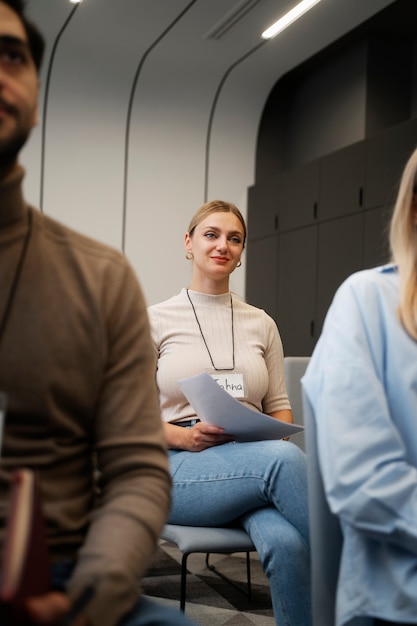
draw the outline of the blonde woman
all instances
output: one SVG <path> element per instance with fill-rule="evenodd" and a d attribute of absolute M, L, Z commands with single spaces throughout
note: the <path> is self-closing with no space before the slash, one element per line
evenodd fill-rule
<path fill-rule="evenodd" d="M 152 334 L 158 359 L 157 381 L 166 436 L 169 448 L 170 468 L 173 481 L 172 504 L 169 520 L 173 524 L 215 526 L 237 521 L 246 529 L 255 544 L 270 584 L 274 615 L 278 626 L 307 626 L 311 623 L 307 492 L 305 454 L 294 444 L 283 440 L 236 443 L 220 428 L 200 421 L 178 386 L 178 379 L 206 372 L 220 381 L 234 380 L 238 400 L 275 418 L 291 422 L 292 416 L 285 385 L 282 343 L 275 323 L 265 312 L 242 301 L 229 291 L 229 276 L 239 266 L 246 239 L 246 225 L 237 207 L 229 202 L 214 200 L 203 205 L 192 218 L 184 240 L 186 255 L 193 267 L 189 286 L 165 302 L 149 307 Z"/>
<path fill-rule="evenodd" d="M 348 624 L 355 617 L 369 618 L 362 624 L 379 625 L 417 624 L 417 197 L 417 150 L 411 156 L 404 170 L 391 223 L 390 236 L 392 264 L 355 273 L 339 289 L 329 310 L 322 333 L 303 381 L 305 391 L 313 407 L 317 424 L 319 453 L 325 489 L 330 508 L 340 517 L 344 541 L 337 597 L 337 626 Z"/>

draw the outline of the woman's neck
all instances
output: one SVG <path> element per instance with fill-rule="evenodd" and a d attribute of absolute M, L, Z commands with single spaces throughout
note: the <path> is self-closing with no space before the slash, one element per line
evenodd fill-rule
<path fill-rule="evenodd" d="M 215 281 L 210 279 L 206 277 L 198 278 L 194 276 L 189 287 L 190 290 L 211 295 L 218 295 L 230 292 L 229 291 L 229 282 L 228 278 L 220 281 Z"/>

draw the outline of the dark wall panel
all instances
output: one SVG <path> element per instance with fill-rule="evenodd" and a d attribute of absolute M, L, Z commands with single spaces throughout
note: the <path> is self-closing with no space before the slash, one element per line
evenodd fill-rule
<path fill-rule="evenodd" d="M 389 258 L 388 225 L 401 173 L 410 154 L 417 147 L 416 88 L 414 78 L 417 74 L 417 2 L 413 0 L 397 0 L 366 23 L 282 78 L 272 91 L 265 107 L 259 130 L 256 165 L 256 181 L 249 194 L 248 211 L 251 238 L 248 251 L 247 290 L 253 304 L 267 308 L 274 315 L 280 329 L 286 354 L 310 354 L 319 336 L 328 307 L 338 286 L 351 272 L 386 262 Z M 276 271 L 270 269 L 275 254 L 277 263 Z M 265 275 L 268 287 L 265 292 Z"/>

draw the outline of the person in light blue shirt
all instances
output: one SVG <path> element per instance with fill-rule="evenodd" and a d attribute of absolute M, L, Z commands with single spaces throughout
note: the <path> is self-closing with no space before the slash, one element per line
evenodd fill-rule
<path fill-rule="evenodd" d="M 392 264 L 355 273 L 339 287 L 327 315 L 322 333 L 302 382 L 305 393 L 313 409 L 317 428 L 318 451 L 325 492 L 331 510 L 339 517 L 344 538 L 336 603 L 336 626 L 346 625 L 355 617 L 369 618 L 369 625 L 417 624 L 417 149 L 411 156 L 404 170 L 390 228 Z"/>

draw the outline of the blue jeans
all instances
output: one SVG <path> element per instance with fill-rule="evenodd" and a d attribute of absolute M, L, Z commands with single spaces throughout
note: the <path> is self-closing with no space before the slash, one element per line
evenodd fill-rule
<path fill-rule="evenodd" d="M 178 609 L 178 610 L 160 605 L 156 602 L 142 595 L 136 604 L 130 612 L 120 622 L 117 626 L 196 626 L 196 624 Z M 52 567 L 51 579 L 53 588 L 60 591 L 65 591 L 65 585 L 74 567 L 74 563 L 69 561 L 64 561 Z M 0 626 L 7 626 L 3 625 L 0 620 Z"/>
<path fill-rule="evenodd" d="M 170 449 L 170 465 L 173 483 L 173 499 L 169 523 L 202 526 L 219 526 L 238 520 L 249 534 L 256 548 L 269 581 L 275 620 L 279 626 L 310 626 L 312 622 L 310 603 L 310 572 L 306 461 L 304 453 L 294 444 L 282 440 L 244 443 L 231 443 L 213 447 L 197 453 Z"/>

